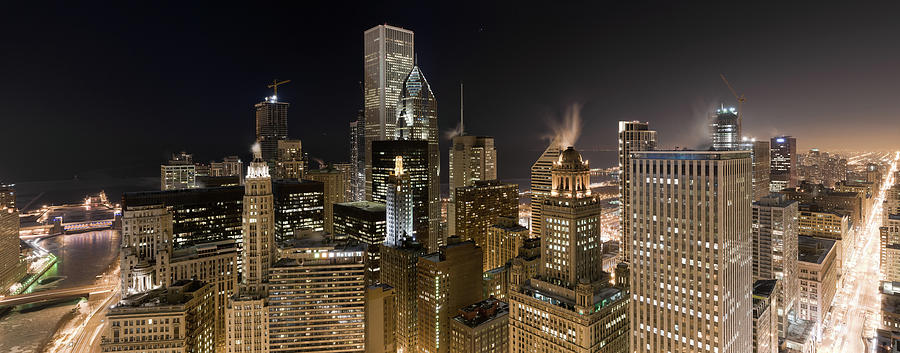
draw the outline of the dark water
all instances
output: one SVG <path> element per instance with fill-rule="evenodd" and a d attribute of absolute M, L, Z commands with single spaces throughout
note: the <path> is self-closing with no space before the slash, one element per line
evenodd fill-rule
<path fill-rule="evenodd" d="M 110 265 L 117 257 L 120 244 L 120 234 L 116 229 L 77 234 L 63 235 L 42 240 L 39 244 L 58 257 L 58 263 L 41 278 L 58 277 L 62 278 L 49 284 L 53 288 L 64 288 L 91 284 L 95 280 L 96 276 L 106 271 Z"/>
<path fill-rule="evenodd" d="M 47 181 L 23 182 L 15 182 L 17 205 L 20 209 L 30 210 L 41 207 L 43 205 L 56 205 L 76 203 L 82 202 L 86 196 L 97 194 L 101 191 L 105 191 L 109 199 L 113 204 L 120 203 L 122 193 L 133 191 L 159 190 L 159 177 L 151 177 L 114 178 L 108 177 L 87 177 L 78 179 Z"/>

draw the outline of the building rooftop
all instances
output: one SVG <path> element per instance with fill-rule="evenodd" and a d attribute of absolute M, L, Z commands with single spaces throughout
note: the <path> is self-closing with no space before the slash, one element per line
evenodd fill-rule
<path fill-rule="evenodd" d="M 355 202 L 336 203 L 335 206 L 350 207 L 358 209 L 369 212 L 382 212 L 382 213 L 386 211 L 386 205 L 383 203 L 368 201 L 359 201 Z"/>
<path fill-rule="evenodd" d="M 821 264 L 835 245 L 835 241 L 833 240 L 806 236 L 798 236 L 798 260 L 803 262 Z"/>
<path fill-rule="evenodd" d="M 665 159 L 688 160 L 725 160 L 745 158 L 750 158 L 750 151 L 729 151 L 685 150 L 655 150 L 651 151 L 632 151 L 632 158 L 637 159 Z"/>
<path fill-rule="evenodd" d="M 487 322 L 507 316 L 509 312 L 509 306 L 507 303 L 491 297 L 482 301 L 467 306 L 459 310 L 459 314 L 452 319 L 473 328 L 477 327 Z"/>
<path fill-rule="evenodd" d="M 124 298 L 117 303 L 115 309 L 124 308 L 130 308 L 153 307 L 184 304 L 192 298 L 192 294 L 205 286 L 205 282 L 193 280 L 179 280 L 167 288 L 160 288 L 135 294 Z"/>
<path fill-rule="evenodd" d="M 758 280 L 754 283 L 753 288 L 753 296 L 755 297 L 759 296 L 765 298 L 770 298 L 777 284 L 777 280 L 772 279 L 770 280 Z"/>
<path fill-rule="evenodd" d="M 174 249 L 170 261 L 175 262 L 183 260 L 199 258 L 202 255 L 208 255 L 213 252 L 217 254 L 224 252 L 237 252 L 237 243 L 232 239 L 225 240 L 201 243 L 176 249 Z"/>

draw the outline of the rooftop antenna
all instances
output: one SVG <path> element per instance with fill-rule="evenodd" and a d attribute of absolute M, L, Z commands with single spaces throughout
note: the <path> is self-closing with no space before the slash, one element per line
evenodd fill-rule
<path fill-rule="evenodd" d="M 464 99 L 463 90 L 463 84 L 461 81 L 460 86 L 460 135 L 464 135 L 464 118 L 463 111 L 464 113 L 463 97 Z"/>

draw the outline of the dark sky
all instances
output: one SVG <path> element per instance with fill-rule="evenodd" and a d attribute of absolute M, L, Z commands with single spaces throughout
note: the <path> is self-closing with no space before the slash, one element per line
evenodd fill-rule
<path fill-rule="evenodd" d="M 152 176 L 172 151 L 188 150 L 201 162 L 236 154 L 246 158 L 253 139 L 253 104 L 271 92 L 264 86 L 274 78 L 293 80 L 278 92 L 281 99 L 290 102 L 290 135 L 303 140 L 305 152 L 330 162 L 349 159 L 348 124 L 361 106 L 362 32 L 373 25 L 387 23 L 414 30 L 419 63 L 437 97 L 442 132 L 457 126 L 460 80 L 466 84 L 466 131 L 495 136 L 501 158 L 501 178 L 523 177 L 543 146 L 542 137 L 573 102 L 582 104 L 583 127 L 578 146 L 584 149 L 614 148 L 616 120 L 646 120 L 659 132 L 663 147 L 696 145 L 703 137 L 706 117 L 721 100 L 735 104 L 718 75 L 722 72 L 747 99 L 744 108 L 745 133 L 763 138 L 785 133 L 796 136 L 801 148 L 881 149 L 900 148 L 900 20 L 900 7 L 857 3 L 833 8 L 823 3 L 794 4 L 735 2 L 731 5 L 614 2 L 609 4 L 529 6 L 522 2 L 460 4 L 456 2 L 421 2 L 417 5 L 365 7 L 337 1 L 291 3 L 256 3 L 241 7 L 185 2 L 162 7 L 83 6 L 75 4 L 16 9 L 7 5 L 0 16 L 0 134 L 6 147 L 0 150 L 0 181 L 69 180 L 73 175 Z M 446 165 L 446 141 L 442 141 L 442 162 Z"/>

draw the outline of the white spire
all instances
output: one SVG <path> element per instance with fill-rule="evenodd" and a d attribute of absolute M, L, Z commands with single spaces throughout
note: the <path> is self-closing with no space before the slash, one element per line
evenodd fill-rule
<path fill-rule="evenodd" d="M 459 134 L 464 136 L 464 109 L 463 100 L 464 96 L 463 91 L 463 84 L 461 81 L 460 86 L 460 130 Z"/>

